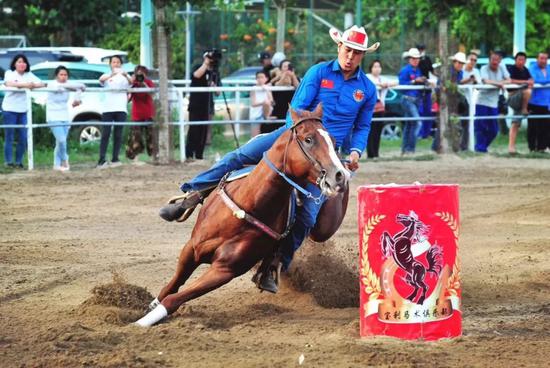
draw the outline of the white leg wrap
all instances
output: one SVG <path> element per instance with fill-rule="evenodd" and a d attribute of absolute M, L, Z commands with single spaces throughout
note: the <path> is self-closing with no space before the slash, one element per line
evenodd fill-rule
<path fill-rule="evenodd" d="M 134 323 L 142 327 L 149 327 L 157 323 L 169 315 L 165 307 L 161 304 L 158 305 L 158 306 L 139 320 Z"/>
<path fill-rule="evenodd" d="M 161 302 L 157 299 L 159 298 L 155 298 L 149 305 L 148 307 L 148 311 L 151 311 L 155 309 L 160 303 Z"/>

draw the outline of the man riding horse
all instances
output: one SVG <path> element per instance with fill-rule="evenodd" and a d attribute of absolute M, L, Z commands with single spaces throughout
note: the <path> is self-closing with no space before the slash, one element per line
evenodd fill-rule
<path fill-rule="evenodd" d="M 354 26 L 342 33 L 333 27 L 329 31 L 330 36 L 338 45 L 338 54 L 337 59 L 312 66 L 305 75 L 290 104 L 294 110 L 306 110 L 311 111 L 321 102 L 323 107 L 322 123 L 335 140 L 336 148 L 341 147 L 345 138 L 351 134 L 351 146 L 347 168 L 353 171 L 357 170 L 360 157 L 366 146 L 374 107 L 377 99 L 376 88 L 359 66 L 366 52 L 373 52 L 380 46 L 377 42 L 368 48 L 368 39 L 365 28 Z M 181 202 L 171 203 L 161 209 L 160 216 L 167 221 L 183 221 L 188 218 L 194 209 L 218 183 L 226 173 L 251 165 L 257 164 L 262 158 L 263 153 L 293 124 L 288 113 L 286 125 L 270 133 L 257 136 L 241 147 L 227 154 L 212 167 L 181 186 L 184 196 L 180 196 Z M 318 187 L 310 183 L 304 188 L 314 196 L 308 197 L 301 195 L 302 206 L 297 209 L 295 222 L 290 233 L 280 241 L 279 254 L 275 262 L 281 262 L 283 270 L 287 270 L 294 254 L 315 225 L 317 216 L 325 199 Z M 263 272 L 257 283 L 259 288 L 273 293 L 277 292 L 277 281 L 272 272 Z"/>

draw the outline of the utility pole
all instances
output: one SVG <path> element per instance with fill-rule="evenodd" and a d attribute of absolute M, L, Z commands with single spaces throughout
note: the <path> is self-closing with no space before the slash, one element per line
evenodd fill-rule
<path fill-rule="evenodd" d="M 525 0 L 515 0 L 514 13 L 514 24 L 513 47 L 513 51 L 514 55 L 518 52 L 526 52 L 525 44 L 526 24 L 526 4 Z"/>
<path fill-rule="evenodd" d="M 153 23 L 153 6 L 151 0 L 141 0 L 141 7 L 140 30 L 140 64 L 145 66 L 148 68 L 153 68 L 153 57 L 152 36 L 151 27 Z"/>

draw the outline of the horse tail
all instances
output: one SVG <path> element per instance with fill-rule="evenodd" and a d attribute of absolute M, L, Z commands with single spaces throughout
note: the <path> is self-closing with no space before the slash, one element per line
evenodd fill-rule
<path fill-rule="evenodd" d="M 436 246 L 434 246 L 429 249 L 426 257 L 428 262 L 429 267 L 427 271 L 427 272 L 431 272 L 435 274 L 438 277 L 442 269 L 442 252 L 440 247 Z"/>

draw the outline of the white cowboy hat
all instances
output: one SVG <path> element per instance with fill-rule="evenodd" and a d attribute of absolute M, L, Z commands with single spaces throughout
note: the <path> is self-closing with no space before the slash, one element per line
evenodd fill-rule
<path fill-rule="evenodd" d="M 411 48 L 403 54 L 403 58 L 421 58 L 421 55 L 418 49 L 416 48 Z"/>
<path fill-rule="evenodd" d="M 461 52 L 458 52 L 453 56 L 451 58 L 452 61 L 456 61 L 463 64 L 466 64 L 467 62 L 465 53 Z"/>
<path fill-rule="evenodd" d="M 368 52 L 373 52 L 378 49 L 380 45 L 379 41 L 368 47 L 368 37 L 364 27 L 359 27 L 355 25 L 342 33 L 339 30 L 333 27 L 330 28 L 329 33 L 334 42 L 338 43 L 342 43 L 348 47 L 356 50 Z"/>
<path fill-rule="evenodd" d="M 277 52 L 273 55 L 272 60 L 272 64 L 276 67 L 280 67 L 281 62 L 287 58 L 283 52 Z"/>

